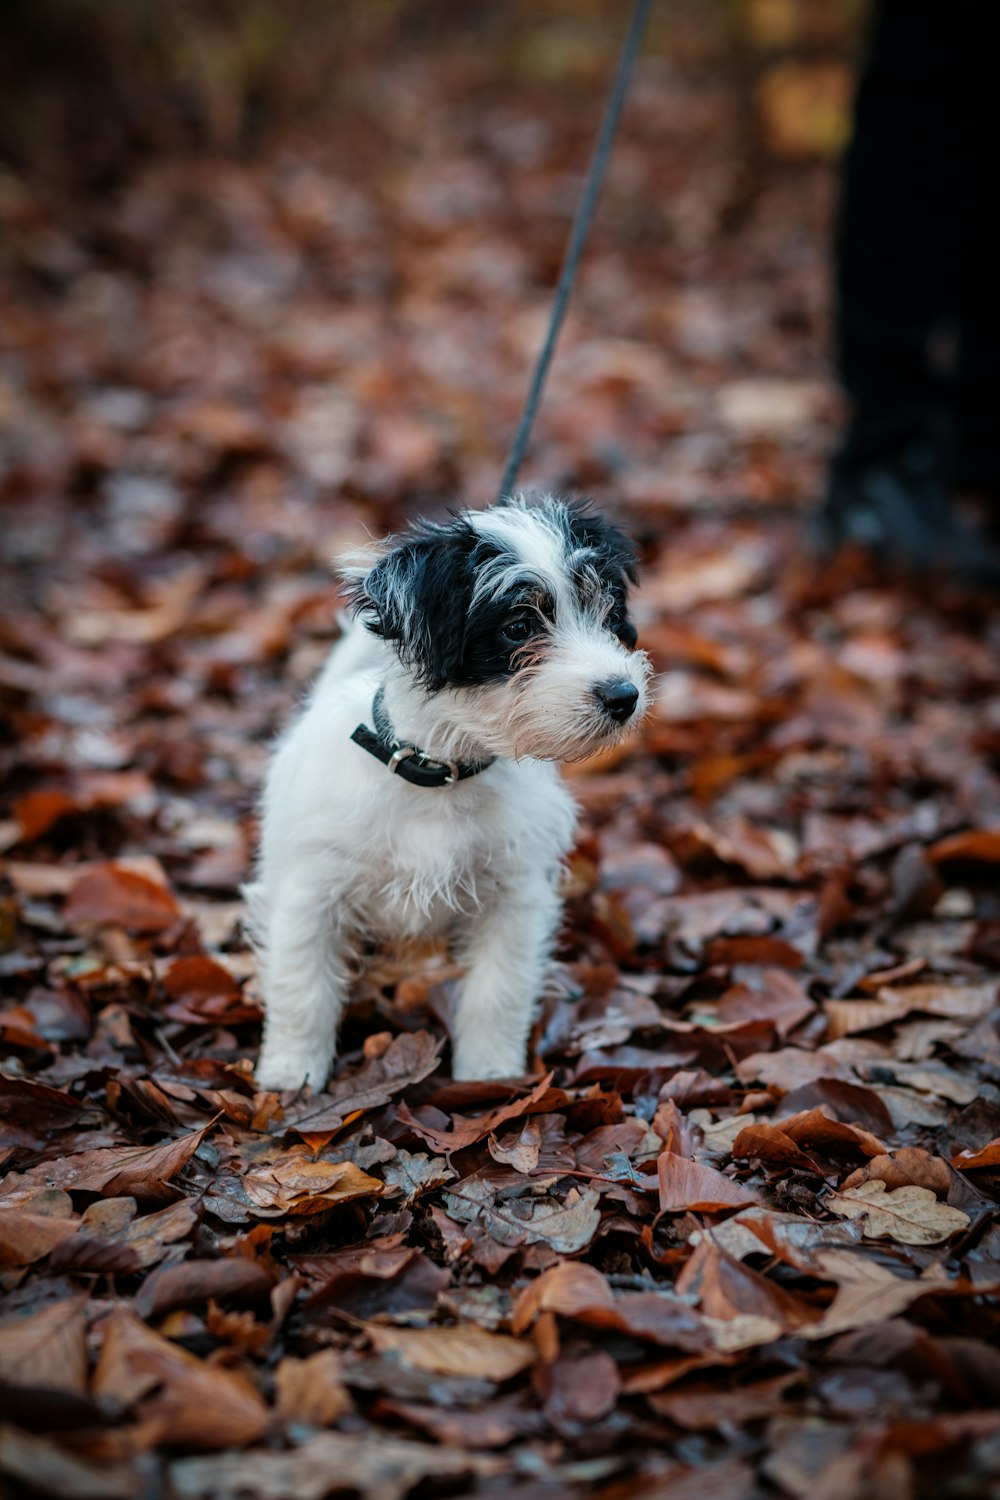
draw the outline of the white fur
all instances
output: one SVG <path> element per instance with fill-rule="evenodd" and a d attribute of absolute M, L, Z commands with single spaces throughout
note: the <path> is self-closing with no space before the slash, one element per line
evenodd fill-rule
<path fill-rule="evenodd" d="M 392 944 L 419 936 L 448 935 L 465 972 L 453 1028 L 453 1075 L 461 1079 L 511 1076 L 522 1072 L 535 1002 L 544 983 L 560 915 L 557 883 L 560 866 L 574 839 L 575 809 L 552 761 L 581 757 L 627 732 L 603 718 L 593 695 L 594 683 L 627 677 L 640 693 L 634 724 L 645 709 L 648 663 L 642 652 L 627 653 L 604 624 L 608 606 L 596 583 L 592 602 L 577 604 L 554 533 L 537 512 L 514 508 L 471 515 L 476 529 L 514 544 L 522 561 L 518 575 L 536 577 L 557 601 L 557 621 L 546 651 L 501 682 L 429 693 L 419 686 L 392 646 L 354 622 L 336 645 L 303 711 L 282 737 L 272 760 L 263 797 L 260 855 L 254 881 L 246 889 L 251 931 L 259 957 L 267 1017 L 256 1079 L 262 1088 L 322 1087 L 330 1071 L 339 1019 L 363 941 Z M 380 685 L 395 734 L 436 759 L 498 759 L 488 769 L 451 787 L 430 789 L 410 786 L 349 738 L 358 723 L 372 723 L 372 700 Z"/>

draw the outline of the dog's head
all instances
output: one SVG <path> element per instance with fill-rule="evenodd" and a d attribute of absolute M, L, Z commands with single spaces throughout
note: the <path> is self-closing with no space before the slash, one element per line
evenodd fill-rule
<path fill-rule="evenodd" d="M 439 705 L 443 724 L 465 731 L 491 754 L 572 760 L 620 738 L 646 709 L 649 665 L 644 653 L 635 651 L 636 633 L 627 614 L 627 587 L 636 581 L 634 553 L 625 535 L 587 507 L 551 499 L 534 506 L 517 499 L 477 512 L 463 511 L 449 524 L 422 523 L 409 532 L 388 539 L 373 565 L 345 569 L 351 606 L 371 631 L 392 643 L 401 664 Z"/>

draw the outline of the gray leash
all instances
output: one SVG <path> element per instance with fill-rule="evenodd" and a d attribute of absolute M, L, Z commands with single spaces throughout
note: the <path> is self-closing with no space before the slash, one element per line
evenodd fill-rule
<path fill-rule="evenodd" d="M 537 360 L 531 385 L 498 491 L 498 501 L 510 495 L 523 460 L 531 429 L 570 295 L 607 163 L 630 76 L 652 0 L 636 0 L 630 27 L 623 48 L 613 90 L 606 111 L 581 199 L 578 205 L 562 269 L 545 342 Z"/>

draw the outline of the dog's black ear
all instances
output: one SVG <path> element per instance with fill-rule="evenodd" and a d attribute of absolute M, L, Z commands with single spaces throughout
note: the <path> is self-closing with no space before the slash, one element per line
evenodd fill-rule
<path fill-rule="evenodd" d="M 418 531 L 389 539 L 380 558 L 367 571 L 355 567 L 345 571 L 348 587 L 348 606 L 373 633 L 393 643 L 401 661 L 431 690 L 437 690 L 460 675 L 473 582 L 470 558 L 477 537 L 467 525 L 439 526 L 426 523 Z"/>
<path fill-rule="evenodd" d="M 638 580 L 636 553 L 632 542 L 619 528 L 591 509 L 586 502 L 572 502 L 567 505 L 568 532 L 574 544 L 591 550 L 601 572 L 609 576 L 620 575 L 623 580 L 635 584 Z"/>

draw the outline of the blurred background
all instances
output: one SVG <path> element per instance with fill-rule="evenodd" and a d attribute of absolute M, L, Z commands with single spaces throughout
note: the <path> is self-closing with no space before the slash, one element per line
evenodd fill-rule
<path fill-rule="evenodd" d="M 43 497 L 69 490 L 123 530 L 238 516 L 241 533 L 301 529 L 309 540 L 338 529 L 345 498 L 381 524 L 441 501 L 490 500 L 513 432 L 630 7 L 607 0 L 316 3 L 308 0 L 6 0 L 0 69 L 0 128 L 4 365 L 0 398 L 4 492 Z M 860 5 L 809 0 L 670 0 L 655 7 L 524 482 L 610 494 L 643 511 L 802 504 L 817 488 L 816 456 L 829 446 L 827 247 L 835 163 L 848 131 Z"/>

